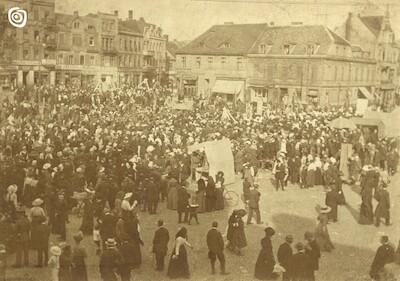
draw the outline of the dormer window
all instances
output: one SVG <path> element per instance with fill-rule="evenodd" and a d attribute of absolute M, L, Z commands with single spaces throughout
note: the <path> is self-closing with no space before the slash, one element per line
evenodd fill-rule
<path fill-rule="evenodd" d="M 226 43 L 221 44 L 220 47 L 221 48 L 228 48 L 232 47 L 230 43 L 226 42 Z"/>
<path fill-rule="evenodd" d="M 307 54 L 311 55 L 316 54 L 320 46 L 321 45 L 312 44 L 308 44 L 307 49 Z"/>
<path fill-rule="evenodd" d="M 271 48 L 272 46 L 273 45 L 265 44 L 260 44 L 259 47 L 259 53 L 262 54 L 267 54 Z"/>
<path fill-rule="evenodd" d="M 94 31 L 94 26 L 88 26 L 88 31 Z"/>
<path fill-rule="evenodd" d="M 203 42 L 201 42 L 197 45 L 200 47 L 206 47 L 205 43 Z"/>
<path fill-rule="evenodd" d="M 75 29 L 79 29 L 80 25 L 80 23 L 79 22 L 75 22 L 74 25 L 74 26 Z"/>
<path fill-rule="evenodd" d="M 290 54 L 290 45 L 289 44 L 285 44 L 283 47 L 283 53 L 286 54 Z"/>

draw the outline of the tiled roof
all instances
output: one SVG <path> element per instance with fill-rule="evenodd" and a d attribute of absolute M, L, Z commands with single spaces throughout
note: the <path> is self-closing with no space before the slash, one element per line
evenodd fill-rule
<path fill-rule="evenodd" d="M 184 43 L 177 41 L 168 41 L 166 47 L 167 51 L 173 55 L 175 55 L 177 50 L 185 45 Z"/>
<path fill-rule="evenodd" d="M 380 32 L 382 29 L 384 18 L 383 16 L 359 16 L 360 20 L 364 23 L 373 34 L 377 37 L 379 36 Z"/>
<path fill-rule="evenodd" d="M 214 55 L 246 55 L 254 43 L 262 32 L 268 25 L 266 24 L 227 24 L 225 25 L 217 25 L 213 26 L 201 35 L 191 42 L 177 51 L 178 54 Z"/>
<path fill-rule="evenodd" d="M 118 29 L 122 31 L 126 31 L 138 34 L 143 34 L 143 33 L 138 24 L 136 20 L 127 20 L 125 21 L 120 21 L 118 25 Z"/>
<path fill-rule="evenodd" d="M 75 15 L 68 14 L 62 13 L 56 13 L 55 16 L 56 22 L 64 23 L 68 23 L 69 22 L 74 18 L 77 16 Z"/>
<path fill-rule="evenodd" d="M 251 49 L 249 53 L 254 54 L 258 53 L 259 44 L 264 44 L 270 46 L 269 50 L 266 54 L 283 54 L 283 45 L 289 45 L 292 47 L 290 54 L 295 55 L 302 55 L 307 54 L 307 46 L 311 44 L 319 45 L 319 47 L 316 51 L 316 54 L 326 54 L 331 44 L 335 43 L 348 46 L 352 44 L 324 26 L 320 25 L 300 25 L 298 26 L 278 26 L 266 28 L 265 30 Z"/>

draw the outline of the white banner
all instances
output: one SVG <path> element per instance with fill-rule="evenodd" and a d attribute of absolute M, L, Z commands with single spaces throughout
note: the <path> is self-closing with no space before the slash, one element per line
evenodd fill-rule
<path fill-rule="evenodd" d="M 368 100 L 366 99 L 357 99 L 356 111 L 356 115 L 363 115 L 367 109 L 368 107 Z"/>

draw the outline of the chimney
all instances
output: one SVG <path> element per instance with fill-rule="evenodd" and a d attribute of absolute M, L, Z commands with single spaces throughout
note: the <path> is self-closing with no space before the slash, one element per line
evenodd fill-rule
<path fill-rule="evenodd" d="M 114 15 L 117 16 L 118 16 L 118 10 L 114 10 Z"/>
<path fill-rule="evenodd" d="M 79 12 L 78 11 L 74 11 L 74 16 L 78 16 L 79 14 Z"/>
<path fill-rule="evenodd" d="M 129 14 L 128 19 L 131 20 L 133 19 L 133 10 L 129 10 L 128 13 Z"/>
<path fill-rule="evenodd" d="M 270 26 L 274 26 L 274 22 L 270 22 L 269 26 L 270 24 Z"/>
<path fill-rule="evenodd" d="M 353 27 L 352 28 L 354 16 L 355 15 L 351 12 L 349 12 L 347 22 L 346 20 L 346 24 L 345 39 L 346 39 L 350 41 L 352 36 L 351 35 L 351 31 Z"/>

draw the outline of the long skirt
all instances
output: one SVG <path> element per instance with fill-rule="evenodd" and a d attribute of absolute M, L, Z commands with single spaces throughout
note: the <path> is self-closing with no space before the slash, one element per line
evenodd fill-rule
<path fill-rule="evenodd" d="M 373 218 L 374 220 L 373 212 L 372 197 L 371 200 L 365 199 L 363 200 L 361 204 L 359 220 L 359 224 L 367 224 L 365 225 L 373 224 Z"/>
<path fill-rule="evenodd" d="M 315 234 L 315 238 L 319 246 L 321 251 L 332 251 L 334 248 L 334 246 L 330 238 L 330 236 L 327 227 L 319 223 L 316 229 Z"/>
<path fill-rule="evenodd" d="M 175 247 L 174 249 L 171 255 L 171 256 L 168 268 L 167 275 L 169 277 L 172 279 L 180 278 L 184 278 L 189 279 L 190 277 L 189 268 L 186 249 L 182 244 L 179 249 L 179 254 L 177 258 L 178 259 L 173 259 L 174 251 L 175 253 Z"/>
<path fill-rule="evenodd" d="M 224 208 L 224 204 L 223 189 L 221 188 L 217 188 L 215 192 L 216 198 L 215 209 L 218 210 L 223 210 Z"/>

